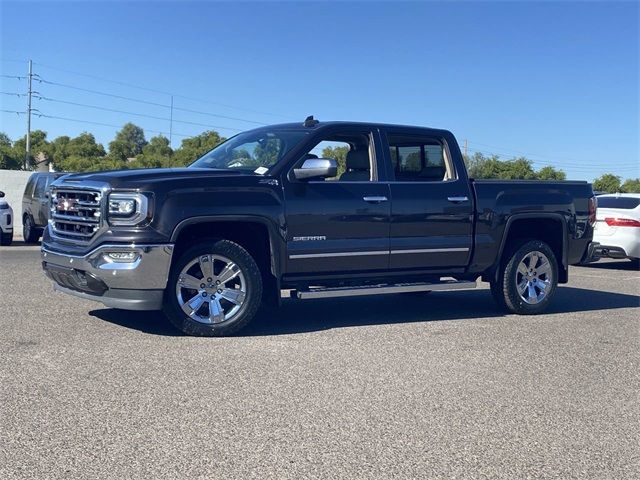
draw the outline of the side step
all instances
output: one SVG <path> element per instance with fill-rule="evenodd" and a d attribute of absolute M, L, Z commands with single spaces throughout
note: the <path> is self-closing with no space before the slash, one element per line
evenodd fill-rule
<path fill-rule="evenodd" d="M 461 290 L 472 289 L 476 288 L 476 281 L 459 281 L 451 279 L 442 281 L 435 283 L 416 283 L 394 284 L 386 284 L 351 287 L 311 288 L 308 290 L 302 290 L 296 291 L 296 297 L 300 299 L 357 296 L 413 292 L 440 291 Z"/>

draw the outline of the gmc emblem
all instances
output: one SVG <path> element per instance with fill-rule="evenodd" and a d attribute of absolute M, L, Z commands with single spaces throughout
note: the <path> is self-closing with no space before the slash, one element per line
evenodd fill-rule
<path fill-rule="evenodd" d="M 56 210 L 59 211 L 70 212 L 74 212 L 78 211 L 77 206 L 77 200 L 75 199 L 59 199 L 58 203 L 56 206 Z"/>

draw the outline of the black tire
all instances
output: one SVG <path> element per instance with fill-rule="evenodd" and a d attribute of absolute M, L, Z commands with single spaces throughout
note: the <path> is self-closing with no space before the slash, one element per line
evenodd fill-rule
<path fill-rule="evenodd" d="M 35 225 L 30 215 L 25 215 L 23 219 L 23 237 L 25 242 L 30 244 L 37 243 L 39 239 L 41 234 L 39 229 Z"/>
<path fill-rule="evenodd" d="M 0 232 L 0 245 L 5 246 L 11 245 L 11 244 L 13 240 L 13 231 L 9 232 Z"/>
<path fill-rule="evenodd" d="M 558 276 L 558 268 L 557 261 L 552 249 L 544 242 L 537 240 L 529 240 L 508 251 L 498 273 L 496 281 L 491 283 L 491 291 L 495 300 L 500 307 L 512 313 L 523 315 L 539 314 L 547 308 L 557 288 Z M 548 258 L 550 268 L 549 275 L 543 275 L 548 284 L 544 291 L 544 297 L 537 303 L 528 303 L 520 294 L 517 287 L 518 269 L 521 262 L 532 252 L 539 252 Z M 534 292 L 539 293 L 539 288 Z"/>
<path fill-rule="evenodd" d="M 187 335 L 200 336 L 225 336 L 233 334 L 245 327 L 253 318 L 260 306 L 262 297 L 262 280 L 260 270 L 252 256 L 241 246 L 228 240 L 212 240 L 199 243 L 188 249 L 173 261 L 164 297 L 163 309 L 166 316 L 172 324 Z M 246 293 L 239 311 L 231 318 L 220 323 L 202 323 L 190 317 L 183 311 L 177 298 L 176 287 L 182 271 L 188 264 L 203 255 L 217 255 L 227 258 L 237 265 L 241 271 L 246 285 Z"/>

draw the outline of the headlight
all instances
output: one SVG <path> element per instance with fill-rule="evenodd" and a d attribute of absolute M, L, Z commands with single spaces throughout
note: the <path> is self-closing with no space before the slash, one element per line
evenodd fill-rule
<path fill-rule="evenodd" d="M 10 208 L 9 204 L 5 203 L 4 204 L 0 204 L 0 210 L 10 209 L 8 208 Z"/>
<path fill-rule="evenodd" d="M 148 204 L 148 199 L 145 195 L 138 193 L 111 193 L 108 198 L 108 220 L 111 225 L 137 225 L 146 219 L 149 211 Z"/>

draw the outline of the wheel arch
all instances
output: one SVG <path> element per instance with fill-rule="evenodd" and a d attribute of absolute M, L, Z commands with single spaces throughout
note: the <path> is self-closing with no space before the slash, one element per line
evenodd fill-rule
<path fill-rule="evenodd" d="M 174 229 L 171 236 L 171 242 L 175 244 L 175 257 L 192 243 L 206 239 L 226 239 L 237 243 L 247 250 L 255 259 L 263 275 L 265 286 L 264 291 L 270 293 L 266 299 L 270 303 L 277 299 L 279 304 L 280 280 L 282 269 L 281 261 L 283 257 L 281 253 L 282 247 L 275 226 L 266 218 L 251 216 L 224 215 L 226 216 L 201 216 L 191 217 L 181 221 Z"/>
<path fill-rule="evenodd" d="M 543 241 L 548 244 L 556 256 L 558 263 L 558 283 L 568 283 L 568 261 L 567 257 L 568 245 L 568 227 L 566 219 L 562 214 L 548 212 L 550 213 L 525 213 L 512 215 L 507 220 L 495 263 L 492 267 L 488 276 L 483 276 L 484 280 L 495 279 L 499 267 L 503 260 L 503 255 L 520 240 L 530 239 Z"/>

